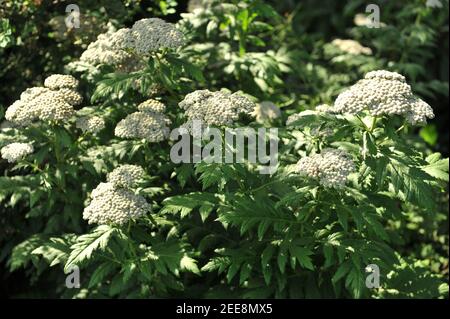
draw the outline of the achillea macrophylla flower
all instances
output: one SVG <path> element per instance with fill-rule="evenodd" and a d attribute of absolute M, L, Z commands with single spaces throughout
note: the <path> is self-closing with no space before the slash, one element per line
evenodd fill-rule
<path fill-rule="evenodd" d="M 380 70 L 367 73 L 365 77 L 347 90 L 343 92 L 337 97 L 334 107 L 334 111 L 340 113 L 358 114 L 366 109 L 372 116 L 391 115 L 403 115 L 411 124 L 426 123 L 427 118 L 434 118 L 434 114 L 432 108 L 425 102 L 419 98 L 413 95 L 411 88 L 406 82 L 404 76 L 395 72 Z"/>
<path fill-rule="evenodd" d="M 48 91 L 38 96 L 29 102 L 28 103 L 38 110 L 38 116 L 39 120 L 60 122 L 64 121 L 68 119 L 75 113 L 72 105 L 66 101 L 66 96 L 62 93 L 58 91 Z"/>
<path fill-rule="evenodd" d="M 57 90 L 62 88 L 71 89 L 76 89 L 79 83 L 77 79 L 70 75 L 57 74 L 53 74 L 45 79 L 44 84 L 44 86 L 48 88 L 53 90 Z"/>
<path fill-rule="evenodd" d="M 134 23 L 133 27 L 131 29 L 131 34 L 134 40 L 134 44 L 129 48 L 134 50 L 139 55 L 145 55 L 165 48 L 172 49 L 176 49 L 184 44 L 184 38 L 182 33 L 176 29 L 175 25 L 168 23 L 161 19 L 157 18 L 150 18 L 148 19 L 142 19 Z"/>
<path fill-rule="evenodd" d="M 135 45 L 135 41 L 130 28 L 122 28 L 112 33 L 109 39 L 112 48 L 125 50 L 128 49 L 133 48 Z"/>
<path fill-rule="evenodd" d="M 28 126 L 37 116 L 37 111 L 33 106 L 28 104 L 25 102 L 17 99 L 14 103 L 9 106 L 5 113 L 5 119 L 16 125 L 20 127 Z"/>
<path fill-rule="evenodd" d="M 20 100 L 24 102 L 29 101 L 35 98 L 40 95 L 40 94 L 45 93 L 50 91 L 50 89 L 43 87 L 31 87 L 33 88 L 29 88 L 22 92 L 20 96 Z"/>
<path fill-rule="evenodd" d="M 201 121 L 204 125 L 211 126 L 231 126 L 238 120 L 240 115 L 243 114 L 251 115 L 255 108 L 256 104 L 238 93 L 230 93 L 222 91 L 212 92 L 208 90 L 197 90 L 185 96 L 184 100 L 179 103 L 179 107 L 183 109 L 188 120 L 184 125 L 190 132 L 193 120 Z"/>
<path fill-rule="evenodd" d="M 69 75 L 56 74 L 46 78 L 45 83 L 46 87 L 35 87 L 29 88 L 22 92 L 19 99 L 9 106 L 5 114 L 5 118 L 17 126 L 22 127 L 30 125 L 33 121 L 40 120 L 64 121 L 71 117 L 74 113 L 73 106 L 81 104 L 82 96 L 74 90 L 78 84 L 78 80 Z"/>
<path fill-rule="evenodd" d="M 129 115 L 118 123 L 115 129 L 115 135 L 122 138 L 135 139 L 144 139 L 150 142 L 159 142 L 167 139 L 170 132 L 168 125 L 170 124 L 170 120 L 163 114 L 146 112 L 136 112 Z"/>
<path fill-rule="evenodd" d="M 125 164 L 117 167 L 111 172 L 107 176 L 107 181 L 117 187 L 130 188 L 136 186 L 138 181 L 143 177 L 144 171 L 142 167 L 135 165 Z"/>
<path fill-rule="evenodd" d="M 116 66 L 126 65 L 133 60 L 133 55 L 120 48 L 120 44 L 118 48 L 117 48 L 112 45 L 118 42 L 117 35 L 115 35 L 115 32 L 109 31 L 108 32 L 101 34 L 97 37 L 97 40 L 89 44 L 86 50 L 81 54 L 80 61 L 88 63 L 95 66 L 97 65 L 104 64 Z"/>
<path fill-rule="evenodd" d="M 61 95 L 65 101 L 69 104 L 74 106 L 82 104 L 83 98 L 79 93 L 72 89 L 64 88 L 62 88 L 57 91 L 59 95 Z"/>
<path fill-rule="evenodd" d="M 85 133 L 87 132 L 95 134 L 102 130 L 105 126 L 105 122 L 102 117 L 96 116 L 83 116 L 85 117 L 81 117 L 76 120 L 76 127 L 80 129 Z"/>
<path fill-rule="evenodd" d="M 341 150 L 335 149 L 324 149 L 320 154 L 316 154 L 300 159 L 296 167 L 297 173 L 303 174 L 313 179 L 317 179 L 321 185 L 326 187 L 339 188 L 344 187 L 347 180 L 348 175 L 355 170 L 355 166 L 349 154 Z"/>
<path fill-rule="evenodd" d="M 280 117 L 281 116 L 281 112 L 279 108 L 272 102 L 268 101 L 263 101 L 255 106 L 254 110 L 252 113 L 255 117 L 257 122 L 259 123 L 263 123 L 268 121 L 272 121 Z"/>
<path fill-rule="evenodd" d="M 142 112 L 162 113 L 164 113 L 166 109 L 166 107 L 162 102 L 152 99 L 148 99 L 150 100 L 147 100 L 138 105 L 138 110 Z"/>
<path fill-rule="evenodd" d="M 150 206 L 146 201 L 144 197 L 135 194 L 130 190 L 116 187 L 111 183 L 101 183 L 92 191 L 91 196 L 92 199 L 88 206 L 83 210 L 83 218 L 89 222 L 89 224 L 113 224 L 122 225 L 126 223 L 130 220 L 146 214 L 150 210 Z"/>
<path fill-rule="evenodd" d="M 360 43 L 354 40 L 335 39 L 330 43 L 335 46 L 340 50 L 349 54 L 355 55 L 359 55 L 363 54 L 366 55 L 370 55 L 372 54 L 372 50 L 370 48 L 362 46 Z"/>
<path fill-rule="evenodd" d="M 0 152 L 1 152 L 1 157 L 5 159 L 10 163 L 16 162 L 22 159 L 27 155 L 33 153 L 34 149 L 31 143 L 12 143 L 3 147 Z"/>

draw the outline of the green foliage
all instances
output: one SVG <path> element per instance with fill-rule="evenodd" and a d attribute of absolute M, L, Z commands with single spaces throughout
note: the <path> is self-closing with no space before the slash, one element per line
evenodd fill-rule
<path fill-rule="evenodd" d="M 381 1 L 383 29 L 373 29 L 352 24 L 354 15 L 365 11 L 365 1 L 326 1 L 318 7 L 317 1 L 266 1 L 258 0 L 202 1 L 203 9 L 184 14 L 185 1 L 153 1 L 150 5 L 128 1 L 80 2 L 86 14 L 97 19 L 99 28 L 57 37 L 57 30 L 48 31 L 46 21 L 64 14 L 64 7 L 49 9 L 43 1 L 9 1 L 0 11 L 0 78 L 9 85 L 0 88 L 0 116 L 27 86 L 41 85 L 44 75 L 63 72 L 65 64 L 76 61 L 81 53 L 106 27 L 108 20 L 119 29 L 143 17 L 160 16 L 175 23 L 186 34 L 187 44 L 176 50 L 160 50 L 145 57 L 143 69 L 127 73 L 107 65 L 79 67 L 76 71 L 84 101 L 77 115 L 103 117 L 106 127 L 97 134 L 83 133 L 77 127 L 73 118 L 59 126 L 51 122 L 36 123 L 23 128 L 1 128 L 0 147 L 16 142 L 32 141 L 35 152 L 15 163 L 0 162 L 0 221 L 3 231 L 0 237 L 0 260 L 6 264 L 6 281 L 12 273 L 28 278 L 31 287 L 20 287 L 10 295 L 73 298 L 159 298 L 163 297 L 222 298 L 448 298 L 448 141 L 441 129 L 447 125 L 448 75 L 442 66 L 448 63 L 448 40 L 442 40 L 448 29 L 448 12 L 427 8 L 421 0 L 402 3 Z M 270 175 L 261 174 L 252 163 L 219 164 L 215 163 L 173 164 L 169 155 L 173 141 L 150 143 L 145 140 L 122 140 L 113 134 L 117 123 L 135 110 L 137 105 L 151 96 L 165 104 L 172 129 L 184 123 L 183 112 L 177 105 L 188 93 L 202 89 L 214 91 L 225 88 L 246 93 L 254 102 L 271 101 L 280 109 L 280 118 L 259 122 L 252 118 L 237 120 L 236 126 L 278 127 L 280 139 L 277 171 Z M 403 73 L 415 92 L 433 106 L 437 118 L 420 129 L 411 126 L 398 116 L 341 115 L 312 111 L 318 104 L 333 103 L 337 95 L 368 72 L 379 68 Z M 92 190 L 106 179 L 106 174 L 122 163 L 142 166 L 146 175 L 135 190 L 153 207 L 147 214 L 122 225 L 89 225 L 83 218 L 83 210 L 89 203 Z M 326 188 L 317 181 L 294 172 L 296 162 L 301 158 L 328 148 L 346 150 L 357 168 L 343 188 Z M 372 49 L 371 55 L 345 53 L 330 42 L 336 38 L 351 38 Z M 66 289 L 60 284 L 75 265 L 81 269 L 81 289 Z M 380 269 L 380 287 L 372 290 L 366 286 L 367 266 L 375 263 Z M 301 112 L 296 121 L 287 126 L 283 124 L 289 115 Z"/>

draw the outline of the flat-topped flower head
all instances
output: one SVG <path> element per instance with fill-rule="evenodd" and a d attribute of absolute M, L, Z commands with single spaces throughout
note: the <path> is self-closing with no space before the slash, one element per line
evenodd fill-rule
<path fill-rule="evenodd" d="M 363 111 L 368 111 L 372 116 L 391 115 L 403 115 L 411 124 L 426 123 L 427 118 L 434 118 L 434 114 L 432 108 L 427 103 L 415 96 L 412 92 L 411 88 L 406 82 L 405 77 L 398 73 L 381 70 L 367 73 L 364 78 L 339 95 L 336 100 L 334 106 L 334 111 L 338 113 L 358 114 Z"/>
<path fill-rule="evenodd" d="M 138 110 L 143 112 L 160 113 L 164 113 L 166 109 L 166 106 L 161 102 L 154 99 L 149 99 L 143 102 L 138 105 Z"/>
<path fill-rule="evenodd" d="M 5 159 L 10 163 L 16 162 L 22 159 L 26 156 L 32 153 L 33 153 L 34 149 L 31 143 L 11 143 L 1 148 L 0 152 L 3 159 L 4 158 Z"/>
<path fill-rule="evenodd" d="M 30 101 L 32 100 L 41 94 L 51 91 L 50 90 L 49 88 L 41 87 L 30 87 L 32 88 L 27 88 L 26 90 L 22 92 L 20 96 L 20 100 L 24 102 Z"/>
<path fill-rule="evenodd" d="M 125 164 L 117 167 L 111 172 L 107 176 L 107 182 L 111 183 L 117 187 L 130 188 L 136 186 L 138 182 L 144 175 L 144 171 L 142 167 L 135 165 Z"/>
<path fill-rule="evenodd" d="M 122 28 L 112 33 L 109 39 L 111 47 L 115 49 L 120 49 L 125 50 L 133 48 L 135 46 L 135 42 L 131 29 L 127 28 Z"/>
<path fill-rule="evenodd" d="M 8 107 L 5 113 L 5 119 L 9 121 L 15 125 L 19 127 L 24 127 L 29 125 L 37 118 L 38 110 L 31 104 L 25 102 L 21 100 L 17 100 Z"/>
<path fill-rule="evenodd" d="M 61 95 L 64 100 L 69 104 L 75 106 L 79 105 L 82 103 L 83 99 L 83 97 L 76 91 L 72 89 L 64 88 L 62 88 L 57 91 L 59 95 Z"/>
<path fill-rule="evenodd" d="M 339 188 L 345 186 L 349 174 L 355 170 L 355 166 L 349 154 L 341 150 L 328 148 L 323 150 L 320 154 L 316 154 L 300 159 L 296 167 L 296 171 L 313 179 L 317 179 L 321 185 L 326 186 L 324 187 Z"/>
<path fill-rule="evenodd" d="M 164 114 L 147 112 L 136 112 L 129 115 L 118 123 L 115 129 L 115 135 L 122 138 L 133 139 L 144 139 L 150 142 L 159 142 L 167 139 L 169 135 L 170 131 L 169 127 L 170 121 Z"/>
<path fill-rule="evenodd" d="M 44 86 L 48 88 L 53 90 L 57 90 L 62 88 L 71 89 L 76 89 L 79 83 L 77 79 L 70 75 L 57 74 L 53 74 L 45 79 L 44 84 Z"/>
<path fill-rule="evenodd" d="M 150 210 L 150 206 L 146 201 L 144 197 L 136 194 L 129 190 L 115 187 L 112 183 L 101 183 L 93 191 L 91 195 L 92 200 L 88 206 L 83 210 L 83 218 L 89 222 L 89 224 L 111 224 L 122 225 L 133 219 L 137 218 L 146 214 Z"/>
<path fill-rule="evenodd" d="M 72 105 L 66 101 L 66 96 L 62 93 L 58 91 L 49 91 L 41 94 L 30 102 L 38 110 L 38 116 L 39 120 L 60 122 L 68 120 L 75 112 Z"/>
<path fill-rule="evenodd" d="M 75 89 L 78 84 L 78 80 L 69 75 L 54 74 L 45 79 L 45 85 L 48 87 L 35 87 L 29 88 L 22 92 L 19 99 L 9 106 L 5 113 L 5 118 L 18 127 L 25 127 L 37 120 L 59 122 L 64 121 L 71 117 L 75 112 L 73 106 L 81 104 L 83 99 L 82 97 Z"/>
<path fill-rule="evenodd" d="M 97 40 L 89 44 L 87 48 L 82 54 L 80 58 L 80 61 L 96 66 L 103 64 L 119 67 L 126 64 L 133 60 L 133 55 L 130 53 L 122 49 L 125 43 L 130 43 L 120 37 L 124 35 L 123 31 L 118 31 L 119 33 L 108 31 L 108 32 L 101 34 L 97 37 Z"/>
<path fill-rule="evenodd" d="M 199 90 L 188 94 L 179 104 L 179 107 L 182 108 L 187 119 L 185 126 L 188 130 L 191 130 L 193 121 L 198 121 L 207 126 L 232 126 L 239 118 L 241 114 L 245 114 L 251 116 L 255 108 L 256 104 L 254 103 L 244 96 L 238 93 L 230 93 L 222 91 L 212 92 L 208 90 Z"/>
<path fill-rule="evenodd" d="M 76 127 L 80 129 L 85 133 L 93 133 L 93 134 L 97 133 L 103 129 L 105 128 L 105 123 L 104 119 L 98 116 L 83 116 L 85 117 L 81 117 L 76 120 Z"/>
<path fill-rule="evenodd" d="M 134 23 L 133 27 L 131 29 L 131 34 L 134 40 L 133 48 L 138 55 L 145 55 L 165 48 L 170 49 L 176 49 L 184 44 L 184 38 L 182 33 L 172 24 L 158 18 L 150 18 L 146 19 L 142 19 Z"/>

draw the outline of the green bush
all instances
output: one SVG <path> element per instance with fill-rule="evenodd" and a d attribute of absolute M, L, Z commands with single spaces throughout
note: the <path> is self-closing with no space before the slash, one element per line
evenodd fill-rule
<path fill-rule="evenodd" d="M 8 85 L 2 85 L 0 105 L 5 118 L 0 133 L 1 163 L 0 191 L 2 235 L 0 257 L 8 282 L 20 277 L 23 283 L 3 293 L 13 297 L 106 298 L 188 297 L 192 298 L 448 298 L 448 135 L 445 131 L 448 96 L 448 4 L 442 0 L 443 8 L 430 7 L 423 1 L 396 2 L 379 0 L 381 27 L 367 28 L 364 1 L 328 2 L 318 7 L 316 1 L 200 1 L 156 1 L 150 6 L 130 1 L 81 2 L 80 29 L 65 27 L 65 1 L 52 6 L 35 1 L 6 1 L 0 12 L 0 76 Z M 208 148 L 207 140 L 195 145 L 195 119 L 221 130 L 218 137 L 226 151 L 235 148 L 226 138 L 225 128 L 263 130 L 267 140 L 277 134 L 278 155 L 275 169 L 267 175 L 248 158 L 240 163 L 217 163 L 209 161 L 176 164 L 170 155 L 177 141 L 169 137 L 171 129 L 185 127 L 191 148 Z M 64 285 L 75 266 L 80 268 L 80 288 L 70 289 Z M 376 273 L 378 266 L 380 287 L 368 288 L 365 280 Z"/>

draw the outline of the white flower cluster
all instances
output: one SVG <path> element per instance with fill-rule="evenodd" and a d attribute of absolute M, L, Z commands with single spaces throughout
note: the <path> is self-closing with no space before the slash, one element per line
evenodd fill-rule
<path fill-rule="evenodd" d="M 263 101 L 255 106 L 254 110 L 252 113 L 258 123 L 263 123 L 268 121 L 272 121 L 280 117 L 281 113 L 280 108 L 276 106 L 273 102 L 267 101 Z"/>
<path fill-rule="evenodd" d="M 96 41 L 90 43 L 86 50 L 81 54 L 80 61 L 93 65 L 107 64 L 119 67 L 126 65 L 133 60 L 133 55 L 117 47 L 114 47 L 113 44 L 117 42 L 117 37 L 114 31 L 109 31 L 99 35 Z"/>
<path fill-rule="evenodd" d="M 45 79 L 44 84 L 47 87 L 35 87 L 27 89 L 21 94 L 20 99 L 16 101 L 6 110 L 5 117 L 7 120 L 18 126 L 26 126 L 39 119 L 44 121 L 48 120 L 59 121 L 64 121 L 73 115 L 74 111 L 73 106 L 81 104 L 82 100 L 82 96 L 75 90 L 79 82 L 73 77 L 69 75 L 65 75 L 55 74 Z"/>
<path fill-rule="evenodd" d="M 138 105 L 138 110 L 143 112 L 160 113 L 164 113 L 166 109 L 166 107 L 162 102 L 152 99 L 148 99 L 150 100 L 147 100 Z"/>
<path fill-rule="evenodd" d="M 101 183 L 91 192 L 91 201 L 87 207 L 86 206 L 83 212 L 83 218 L 89 222 L 89 224 L 113 224 L 122 225 L 132 219 L 145 215 L 149 211 L 150 206 L 142 196 L 134 194 L 131 190 L 117 187 L 111 183 Z"/>
<path fill-rule="evenodd" d="M 107 182 L 111 183 L 117 187 L 131 188 L 137 185 L 138 180 L 142 178 L 144 174 L 144 171 L 142 167 L 135 165 L 125 164 L 117 167 L 111 172 L 107 176 Z"/>
<path fill-rule="evenodd" d="M 320 154 L 316 154 L 300 159 L 296 166 L 297 173 L 303 174 L 314 179 L 318 179 L 320 184 L 326 187 L 340 188 L 344 186 L 347 180 L 348 175 L 355 170 L 355 166 L 349 154 L 341 150 L 327 148 L 323 150 Z"/>
<path fill-rule="evenodd" d="M 124 47 L 134 50 L 139 55 L 145 55 L 163 48 L 176 49 L 184 44 L 184 36 L 173 24 L 165 22 L 164 20 L 157 18 L 151 18 L 147 19 L 142 19 L 136 22 L 128 32 L 124 32 L 124 37 L 132 39 L 124 41 Z"/>
<path fill-rule="evenodd" d="M 115 135 L 122 138 L 133 139 L 144 139 L 150 142 L 159 142 L 167 139 L 170 132 L 169 126 L 171 122 L 164 114 L 144 111 L 145 112 L 135 112 L 129 115 L 118 123 L 115 129 Z"/>
<path fill-rule="evenodd" d="M 406 82 L 404 76 L 395 72 L 380 70 L 367 73 L 364 78 L 338 96 L 335 102 L 334 111 L 338 113 L 343 113 L 356 114 L 364 110 L 368 110 L 372 116 L 376 116 L 385 114 L 390 115 L 404 115 L 411 124 L 426 123 L 427 118 L 434 118 L 434 114 L 431 106 L 419 98 L 413 95 L 411 88 Z"/>
<path fill-rule="evenodd" d="M 238 93 L 230 93 L 223 91 L 212 92 L 208 90 L 197 90 L 185 96 L 184 100 L 179 103 L 179 107 L 183 109 L 188 120 L 184 125 L 188 130 L 192 132 L 192 122 L 195 120 L 201 121 L 202 125 L 213 126 L 231 126 L 234 122 L 238 120 L 240 115 L 243 114 L 251 115 L 255 108 L 256 104 Z"/>
<path fill-rule="evenodd" d="M 140 166 L 125 164 L 119 166 L 107 175 L 107 183 L 101 183 L 91 192 L 91 201 L 88 206 L 84 208 L 83 216 L 90 224 L 94 223 L 101 224 L 114 224 L 123 225 L 131 219 L 137 218 L 145 214 L 150 210 L 150 206 L 142 195 L 137 195 L 132 192 L 131 188 L 135 186 L 140 178 L 144 175 L 144 171 Z"/>
<path fill-rule="evenodd" d="M 331 44 L 335 46 L 340 50 L 349 54 L 354 55 L 358 55 L 362 54 L 366 55 L 370 55 L 372 54 L 372 50 L 370 48 L 362 46 L 360 43 L 354 40 L 346 39 L 336 39 L 331 42 Z"/>
<path fill-rule="evenodd" d="M 113 32 L 111 31 L 99 36 L 97 40 L 89 45 L 87 50 L 81 55 L 81 60 L 93 64 L 123 64 L 132 57 L 134 53 L 141 57 L 164 48 L 175 49 L 184 44 L 184 38 L 182 33 L 172 24 L 158 18 L 149 18 L 140 20 L 135 22 L 132 28 L 123 28 Z"/>
<path fill-rule="evenodd" d="M 31 143 L 12 143 L 5 146 L 0 150 L 2 158 L 6 159 L 9 163 L 17 162 L 23 158 L 27 155 L 33 153 L 34 149 Z"/>
<path fill-rule="evenodd" d="M 44 86 L 52 90 L 57 90 L 62 88 L 71 89 L 76 89 L 79 83 L 77 79 L 69 75 L 55 74 L 46 78 L 44 82 Z"/>
<path fill-rule="evenodd" d="M 76 120 L 76 127 L 82 130 L 83 133 L 89 132 L 94 134 L 99 132 L 100 131 L 105 128 L 105 123 L 104 119 L 98 116 L 83 116 L 85 117 L 81 117 Z"/>

